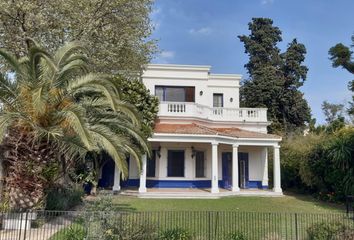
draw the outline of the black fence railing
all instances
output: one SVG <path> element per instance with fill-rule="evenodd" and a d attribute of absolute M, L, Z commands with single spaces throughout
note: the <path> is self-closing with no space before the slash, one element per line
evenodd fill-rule
<path fill-rule="evenodd" d="M 245 239 L 262 239 L 266 240 L 291 239 L 310 239 L 310 235 L 328 228 L 333 228 L 331 231 L 338 235 L 336 239 L 354 239 L 354 218 L 353 214 L 338 213 L 330 214 L 286 213 L 227 212 L 197 211 L 191 211 L 175 212 L 171 211 L 161 212 L 82 212 L 76 211 L 68 212 L 46 211 L 37 211 L 33 212 L 13 213 L 1 213 L 0 220 L 0 240 L 23 240 L 27 239 L 40 240 L 67 240 L 100 239 L 104 240 L 123 239 L 172 239 L 172 235 L 180 234 L 190 237 L 182 239 L 220 239 L 224 240 Z"/>

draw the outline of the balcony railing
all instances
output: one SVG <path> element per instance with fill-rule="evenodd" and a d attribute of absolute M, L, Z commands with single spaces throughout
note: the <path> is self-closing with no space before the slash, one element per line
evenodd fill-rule
<path fill-rule="evenodd" d="M 164 117 L 184 117 L 199 118 L 211 120 L 216 121 L 242 121 L 249 122 L 267 122 L 267 108 L 232 108 L 210 107 L 194 103 L 182 102 L 161 102 L 159 108 L 159 116 Z"/>

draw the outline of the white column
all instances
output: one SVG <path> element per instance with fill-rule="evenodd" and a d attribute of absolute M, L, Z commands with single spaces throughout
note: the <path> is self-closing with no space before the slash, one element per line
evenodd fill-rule
<path fill-rule="evenodd" d="M 119 191 L 121 190 L 120 183 L 120 171 L 116 163 L 115 165 L 114 180 L 113 191 Z"/>
<path fill-rule="evenodd" d="M 211 193 L 217 193 L 219 192 L 218 181 L 218 144 L 217 142 L 213 142 L 212 145 L 212 182 Z"/>
<path fill-rule="evenodd" d="M 280 163 L 280 147 L 279 145 L 275 145 L 274 148 L 273 169 L 274 177 L 273 183 L 274 181 L 274 186 L 273 191 L 281 193 L 282 192 L 281 185 L 281 180 Z"/>
<path fill-rule="evenodd" d="M 142 157 L 142 164 L 140 176 L 140 180 L 139 193 L 145 193 L 147 191 L 146 188 L 146 172 L 147 158 L 145 153 Z"/>
<path fill-rule="evenodd" d="M 269 180 L 268 175 L 268 148 L 266 147 L 264 147 L 262 151 L 262 161 L 263 173 L 262 182 L 262 186 L 268 186 L 268 178 Z"/>
<path fill-rule="evenodd" d="M 235 144 L 231 147 L 233 147 L 232 156 L 232 191 L 235 192 L 240 191 L 239 184 L 239 178 L 238 161 L 238 144 Z"/>

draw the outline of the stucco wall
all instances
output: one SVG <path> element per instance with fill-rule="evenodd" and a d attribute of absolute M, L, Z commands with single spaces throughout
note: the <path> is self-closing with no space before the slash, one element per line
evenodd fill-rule
<path fill-rule="evenodd" d="M 161 149 L 160 151 L 161 157 L 156 157 L 156 178 L 147 178 L 147 179 L 170 180 L 210 180 L 211 176 L 211 144 L 201 144 L 179 143 L 160 143 Z M 239 152 L 247 152 L 249 155 L 249 181 L 260 181 L 264 180 L 264 173 L 267 172 L 267 165 L 265 165 L 265 158 L 264 151 L 265 147 L 255 147 L 239 146 Z M 167 150 L 185 150 L 185 177 L 167 177 Z M 196 151 L 197 150 L 205 151 L 205 178 L 195 178 L 195 156 L 193 159 L 191 147 L 193 146 Z M 218 149 L 218 177 L 220 181 L 222 178 L 222 152 L 232 152 L 231 146 L 219 144 Z M 134 159 L 130 159 L 129 179 L 136 179 L 140 177 L 137 170 L 136 164 Z"/>
<path fill-rule="evenodd" d="M 195 102 L 198 104 L 205 105 L 211 107 L 213 106 L 213 93 L 220 93 L 224 94 L 224 107 L 231 108 L 239 108 L 239 83 L 241 76 L 237 75 L 232 75 L 210 74 L 209 73 L 210 68 L 204 67 L 198 68 L 198 66 L 194 67 L 184 68 L 182 67 L 179 69 L 171 67 L 171 69 L 165 68 L 160 69 L 152 68 L 147 68 L 149 69 L 143 73 L 143 82 L 153 95 L 155 92 L 155 86 L 159 85 L 170 86 L 195 86 Z M 199 94 L 202 90 L 202 95 Z M 230 101 L 231 97 L 233 101 Z"/>

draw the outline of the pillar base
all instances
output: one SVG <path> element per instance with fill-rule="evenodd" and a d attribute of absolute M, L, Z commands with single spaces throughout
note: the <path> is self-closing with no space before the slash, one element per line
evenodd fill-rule
<path fill-rule="evenodd" d="M 232 192 L 239 192 L 240 190 L 240 188 L 238 187 L 232 187 L 231 191 L 232 189 Z"/>
<path fill-rule="evenodd" d="M 141 193 L 146 193 L 147 191 L 147 189 L 145 188 L 140 188 L 139 186 L 138 192 Z"/>
<path fill-rule="evenodd" d="M 211 193 L 219 193 L 219 188 L 212 188 L 211 191 Z"/>
<path fill-rule="evenodd" d="M 273 188 L 273 192 L 280 193 L 282 193 L 282 189 L 280 187 L 278 188 Z"/>
<path fill-rule="evenodd" d="M 121 189 L 121 187 L 119 186 L 113 186 L 113 191 L 116 192 L 120 191 Z"/>

